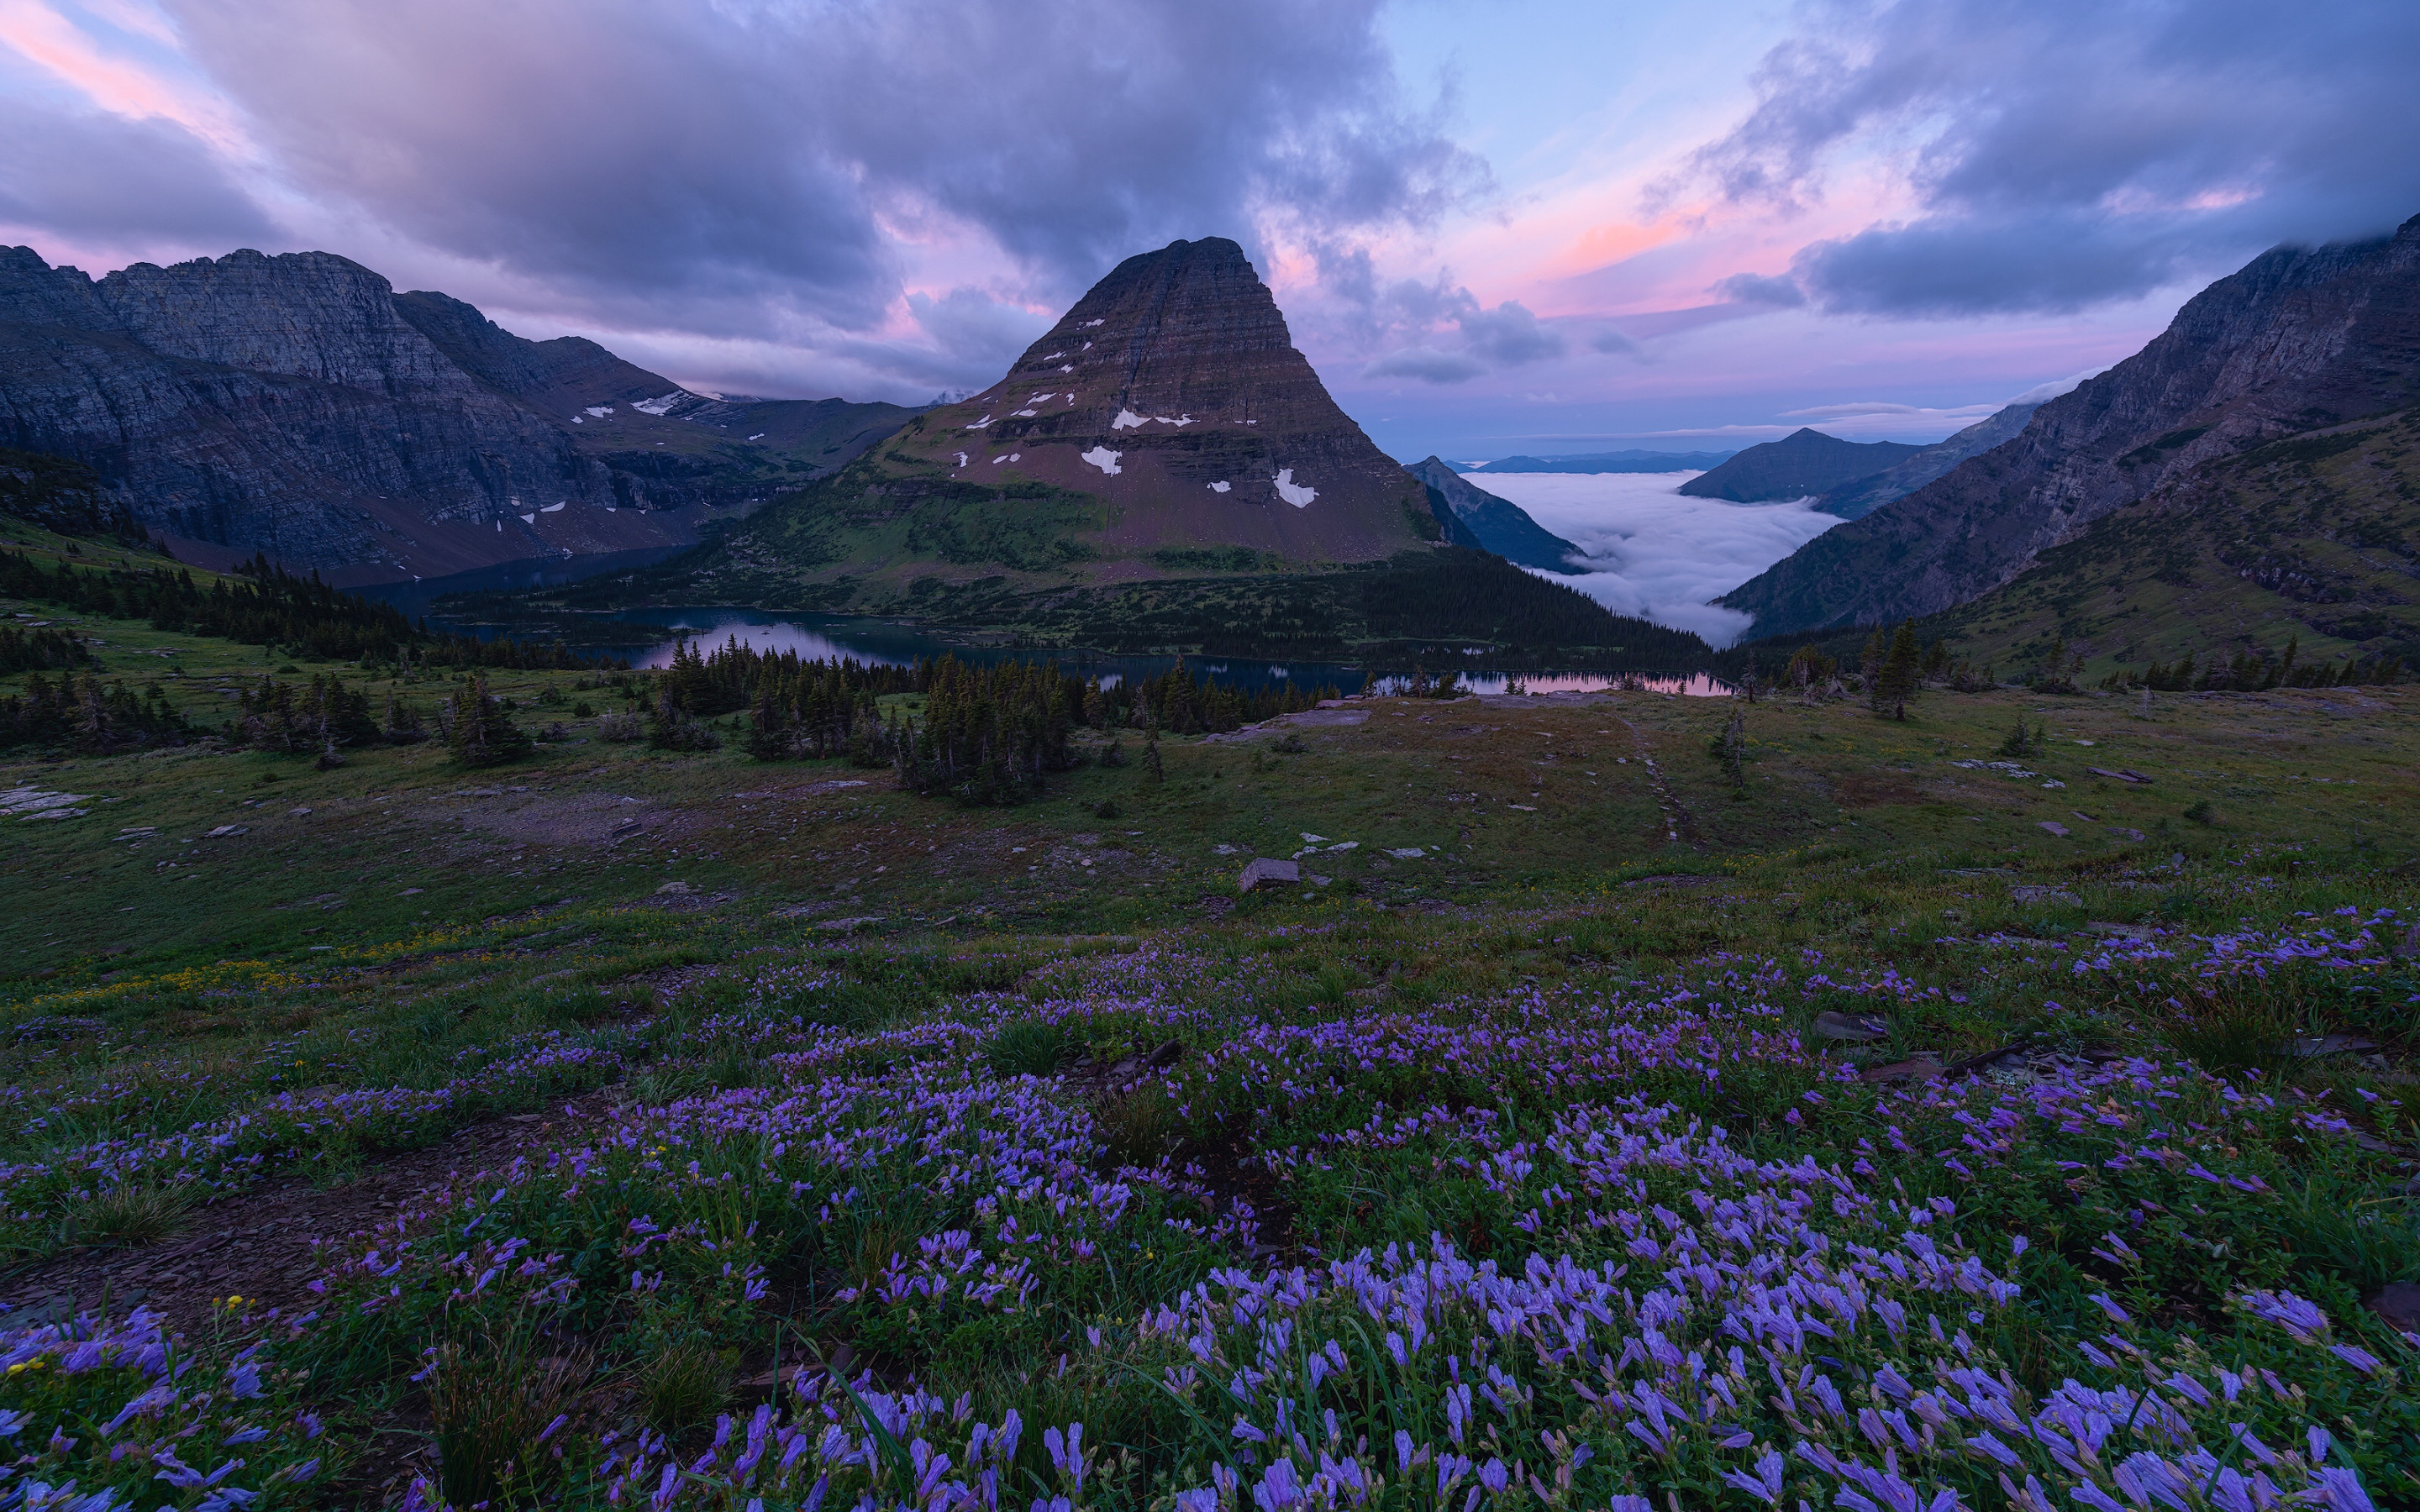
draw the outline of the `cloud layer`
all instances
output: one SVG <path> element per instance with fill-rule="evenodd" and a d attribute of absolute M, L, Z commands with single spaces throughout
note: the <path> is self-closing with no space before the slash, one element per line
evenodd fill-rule
<path fill-rule="evenodd" d="M 1840 520 L 1794 503 L 1739 504 L 1680 496 L 1677 487 L 1692 474 L 1511 474 L 1480 478 L 1485 488 L 1522 506 L 1541 526 L 1580 546 L 1590 573 L 1554 579 L 1580 589 L 1610 609 L 1699 634 L 1718 648 L 1730 643 L 1752 624 L 1752 617 L 1707 602 L 1749 579 Z"/>
<path fill-rule="evenodd" d="M 2420 9 L 2401 0 L 2343 0 L 2290 8 L 2258 0 L 2109 4 L 2104 0 L 1904 0 L 1885 4 L 1830 0 L 1806 7 L 1797 34 L 1768 53 L 1754 74 L 1757 104 L 1732 131 L 1699 151 L 1692 165 L 1730 202 L 1788 213 L 1814 208 L 1836 187 L 1882 173 L 1899 178 L 1906 193 L 1890 217 L 1801 247 L 1791 261 L 1795 284 L 1834 312 L 1937 316 L 2009 311 L 2073 311 L 2212 274 L 2279 240 L 2320 241 L 2382 233 L 2420 209 L 2420 94 L 2412 74 L 2420 54 Z"/>

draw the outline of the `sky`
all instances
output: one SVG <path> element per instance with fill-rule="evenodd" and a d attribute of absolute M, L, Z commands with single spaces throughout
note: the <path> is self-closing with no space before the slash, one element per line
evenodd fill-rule
<path fill-rule="evenodd" d="M 985 386 L 1117 260 L 1181 238 L 1225 235 L 1245 244 L 1331 392 L 1384 449 L 1404 458 L 1741 447 L 1808 425 L 1854 440 L 1935 440 L 2023 394 L 2054 392 L 2137 350 L 2194 292 L 2274 244 L 2377 237 L 2420 210 L 2420 7 L 2404 0 L 2030 1 L 1493 0 L 1074 0 L 1014 9 L 983 0 L 0 0 L 0 239 L 91 272 L 249 248 L 340 252 L 409 288 L 443 289 L 527 337 L 582 334 L 701 392 L 920 402 Z"/>

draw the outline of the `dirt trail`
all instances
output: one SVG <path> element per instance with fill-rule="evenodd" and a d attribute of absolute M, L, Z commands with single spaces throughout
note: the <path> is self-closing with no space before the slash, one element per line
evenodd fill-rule
<path fill-rule="evenodd" d="M 189 1331 L 202 1320 L 216 1299 L 239 1294 L 251 1310 L 308 1310 L 307 1284 L 320 1275 L 330 1257 L 315 1256 L 316 1247 L 371 1228 L 417 1197 L 559 1142 L 607 1111 L 608 1099 L 593 1093 L 542 1115 L 520 1115 L 470 1127 L 427 1149 L 396 1154 L 343 1186 L 319 1187 L 290 1178 L 195 1209 L 178 1232 L 146 1245 L 80 1249 L 0 1276 L 0 1304 L 62 1314 L 106 1305 L 115 1314 L 139 1304 L 164 1316 L 172 1331 Z"/>
<path fill-rule="evenodd" d="M 1686 843 L 1699 851 L 1704 848 L 1693 815 L 1673 793 L 1652 751 L 1645 733 L 1628 718 L 1615 714 L 1616 718 L 1632 735 L 1646 769 L 1665 824 L 1668 842 Z"/>

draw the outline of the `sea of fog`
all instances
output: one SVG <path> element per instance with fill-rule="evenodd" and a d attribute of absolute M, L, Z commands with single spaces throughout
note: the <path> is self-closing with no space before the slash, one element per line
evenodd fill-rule
<path fill-rule="evenodd" d="M 1553 578 L 1584 591 L 1610 609 L 1699 634 L 1718 648 L 1731 643 L 1748 626 L 1751 617 L 1707 602 L 1752 578 L 1840 520 L 1810 509 L 1807 501 L 1743 504 L 1681 496 L 1677 488 L 1698 473 L 1623 474 L 1488 473 L 1483 470 L 1467 475 L 1472 483 L 1521 506 L 1544 528 L 1579 546 L 1588 570 L 1583 576 Z"/>

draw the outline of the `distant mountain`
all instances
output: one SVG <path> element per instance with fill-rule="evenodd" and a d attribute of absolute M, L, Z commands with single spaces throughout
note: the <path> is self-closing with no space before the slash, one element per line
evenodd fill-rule
<path fill-rule="evenodd" d="M 1838 486 L 1819 496 L 1813 509 L 1847 519 L 1855 519 L 1941 477 L 1964 461 L 2016 437 L 2024 428 L 2039 403 L 2009 405 L 1982 421 L 1917 452 L 1880 472 Z"/>
<path fill-rule="evenodd" d="M 1470 483 L 1436 455 L 1405 469 L 1429 490 L 1431 504 L 1468 543 L 1516 563 L 1565 574 L 1575 570 L 1570 560 L 1578 554 L 1578 547 L 1543 529 L 1522 508 Z"/>
<path fill-rule="evenodd" d="M 832 478 L 786 497 L 675 563 L 588 584 L 561 595 L 573 603 L 720 603 L 905 614 L 1093 645 L 1335 652 L 1384 642 L 1624 647 L 1637 655 L 1682 655 L 1696 639 L 1611 615 L 1587 597 L 1453 542 L 1462 518 L 1382 452 L 1334 402 L 1292 340 L 1282 314 L 1236 242 L 1206 238 L 1128 258 L 1106 275 L 992 386 L 968 401 L 929 410 Z"/>
<path fill-rule="evenodd" d="M 1498 473 L 1518 472 L 1598 473 L 1652 473 L 1685 471 L 1703 471 L 1719 465 L 1736 454 L 1732 452 L 1668 453 L 1634 449 L 1619 452 L 1551 457 L 1517 455 L 1457 471 Z"/>
<path fill-rule="evenodd" d="M 0 249 L 0 443 L 85 462 L 140 521 L 189 560 L 220 566 L 261 553 L 346 584 L 442 575 L 512 559 L 693 543 L 701 527 L 828 472 L 909 418 L 900 406 L 795 401 L 728 403 L 696 394 L 581 337 L 535 342 L 506 333 L 468 304 L 433 292 L 396 294 L 383 277 L 345 258 L 318 251 L 270 256 L 249 251 L 163 268 L 141 262 L 96 281 L 20 247 Z"/>
<path fill-rule="evenodd" d="M 1724 463 L 1679 486 L 1681 494 L 1746 502 L 1800 499 L 1872 476 L 1915 455 L 1922 448 L 1897 442 L 1853 443 L 1806 427 L 1788 437 L 1745 449 Z"/>
<path fill-rule="evenodd" d="M 2094 522 L 2208 464 L 2293 436 L 2404 409 L 2420 397 L 2420 216 L 2387 239 L 2315 248 L 2278 247 L 2195 296 L 2142 352 L 2037 409 L 2017 439 L 1965 461 L 1933 483 L 1823 535 L 1718 602 L 1754 614 L 1759 636 L 1925 616 L 1975 599 L 2023 573 L 2043 551 L 2075 538 Z"/>

